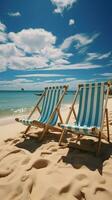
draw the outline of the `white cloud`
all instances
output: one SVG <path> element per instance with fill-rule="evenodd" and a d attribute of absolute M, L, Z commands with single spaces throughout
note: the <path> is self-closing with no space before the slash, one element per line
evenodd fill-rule
<path fill-rule="evenodd" d="M 76 47 L 79 48 L 83 46 L 87 45 L 93 42 L 99 35 L 97 32 L 96 34 L 95 34 L 91 37 L 84 34 L 77 34 L 75 35 L 75 39 L 77 42 L 77 43 Z"/>
<path fill-rule="evenodd" d="M 75 78 L 64 78 L 66 79 L 62 78 L 64 79 L 61 78 L 57 80 L 45 80 L 44 82 L 42 81 L 35 82 L 32 80 L 27 79 L 23 78 L 19 78 L 21 79 L 16 79 L 8 81 L 7 80 L 1 81 L 0 82 L 0 90 L 16 90 L 14 89 L 18 90 L 17 89 L 19 90 L 24 87 L 25 90 L 33 90 L 31 89 L 35 90 L 42 89 L 45 87 L 49 86 L 54 85 L 55 82 L 55 85 L 63 85 L 68 84 L 76 80 Z"/>
<path fill-rule="evenodd" d="M 70 81 L 71 82 L 77 79 L 75 78 L 60 78 L 62 79 L 54 80 L 47 80 L 44 82 L 49 83 L 54 83 L 52 84 L 56 83 L 59 84 L 60 83 L 67 84 L 68 82 L 68 85 Z"/>
<path fill-rule="evenodd" d="M 7 80 L 0 81 L 0 84 L 3 84 L 8 85 L 12 83 L 13 84 L 26 83 L 34 82 L 32 80 L 24 79 L 12 79 L 14 80 L 9 81 L 11 80 L 7 81 Z"/>
<path fill-rule="evenodd" d="M 35 29 L 29 28 L 31 29 L 24 29 L 21 31 L 17 33 L 11 32 L 9 34 L 9 39 L 15 43 L 17 47 L 21 48 L 22 49 L 26 52 L 33 53 L 33 52 L 38 53 L 43 49 L 46 47 L 49 47 L 56 43 L 56 38 L 52 33 L 47 31 L 43 29 Z"/>
<path fill-rule="evenodd" d="M 0 31 L 4 31 L 3 32 L 7 29 L 6 28 L 5 24 L 4 24 L 0 22 Z"/>
<path fill-rule="evenodd" d="M 21 13 L 19 12 L 9 12 L 8 15 L 12 17 L 16 17 L 21 16 Z"/>
<path fill-rule="evenodd" d="M 60 45 L 61 49 L 65 50 L 63 49 L 68 49 L 75 40 L 75 35 L 73 36 L 71 36 L 65 39 L 61 46 Z"/>
<path fill-rule="evenodd" d="M 38 77 L 60 77 L 61 75 L 61 77 L 65 75 L 57 74 L 26 74 L 22 75 L 16 75 L 16 77 L 22 78 L 22 77 L 27 78 L 31 77 L 29 78 Z"/>
<path fill-rule="evenodd" d="M 16 56 L 24 56 L 25 55 L 24 52 L 17 48 L 14 43 L 8 43 L 4 44 L 1 44 L 0 47 L 0 56 L 2 56 L 8 58 L 10 58 L 8 60 L 11 58 L 9 57 Z"/>
<path fill-rule="evenodd" d="M 0 72 L 3 71 L 7 70 L 7 68 L 12 68 L 13 70 L 13 66 L 16 68 L 16 66 L 14 66 L 14 63 L 11 61 L 16 58 L 17 60 L 17 58 L 21 58 L 25 55 L 24 52 L 17 48 L 16 47 L 14 43 L 7 43 L 5 44 L 1 44 L 0 47 Z"/>
<path fill-rule="evenodd" d="M 76 85 L 76 84 L 78 81 L 75 77 L 73 78 L 60 78 L 59 80 L 59 78 L 56 80 L 52 79 L 50 80 L 46 80 L 43 82 L 38 82 L 37 85 L 38 83 L 38 88 L 42 88 L 52 86 L 54 86 L 55 83 L 55 87 L 57 85 L 66 85 L 64 84 L 69 85 L 69 89 L 74 89 Z"/>
<path fill-rule="evenodd" d="M 54 65 L 54 66 L 59 65 L 57 66 L 61 65 L 65 65 L 70 64 L 70 60 L 69 62 L 68 60 L 59 58 L 59 59 L 56 60 L 51 62 L 50 64 L 51 66 Z"/>
<path fill-rule="evenodd" d="M 85 60 L 90 61 L 94 59 L 98 58 L 99 54 L 97 53 L 87 53 L 87 59 Z"/>
<path fill-rule="evenodd" d="M 48 80 L 44 82 L 44 86 L 46 87 L 47 86 L 51 86 L 52 85 L 53 86 L 55 82 L 55 85 L 66 85 L 64 84 L 69 85 L 69 89 L 75 91 L 73 90 L 77 90 L 76 89 L 78 85 L 78 84 L 91 82 L 95 82 L 97 80 L 95 79 L 91 79 L 87 80 L 83 79 L 84 80 L 78 80 L 78 79 L 74 77 L 75 78 L 63 78 L 56 80 Z M 39 84 L 38 82 L 38 87 L 39 87 L 43 86 L 41 81 Z"/>
<path fill-rule="evenodd" d="M 95 34 L 91 37 L 85 34 L 77 34 L 69 37 L 65 39 L 61 46 L 61 49 L 68 49 L 74 42 L 75 44 L 76 49 L 78 49 L 82 47 L 86 46 L 93 42 L 99 35 L 97 32 L 96 34 Z"/>
<path fill-rule="evenodd" d="M 103 54 L 99 56 L 100 61 L 101 60 L 107 58 L 111 55 L 111 52 L 110 52 Z"/>
<path fill-rule="evenodd" d="M 69 22 L 69 24 L 70 26 L 75 24 L 75 20 L 74 19 L 70 19 Z"/>
<path fill-rule="evenodd" d="M 52 46 L 48 47 L 46 45 L 46 47 L 42 49 L 40 53 L 43 57 L 47 58 L 50 62 L 55 62 L 55 63 L 59 62 L 59 64 L 68 63 L 67 59 L 71 56 L 73 55 L 70 53 L 66 53 L 64 52 L 60 49 Z"/>
<path fill-rule="evenodd" d="M 10 69 L 17 70 L 29 70 L 41 68 L 45 67 L 44 68 L 48 66 L 46 58 L 38 56 L 39 57 L 34 56 L 30 57 L 18 57 L 14 56 L 16 57 L 11 57 L 10 60 L 10 62 L 8 66 Z"/>
<path fill-rule="evenodd" d="M 24 89 L 29 90 L 33 88 L 33 89 L 37 89 L 37 82 L 33 82 L 32 80 L 22 79 L 13 79 L 15 80 L 11 80 L 7 81 L 9 80 L 0 81 L 0 90 L 19 90 L 24 87 Z"/>
<path fill-rule="evenodd" d="M 85 69 L 102 67 L 99 65 L 93 65 L 91 62 L 72 64 L 70 63 L 69 58 L 74 55 L 72 53 L 68 53 L 63 50 L 66 50 L 74 41 L 76 44 L 76 49 L 79 44 L 84 48 L 86 44 L 88 44 L 92 42 L 97 36 L 98 38 L 98 34 L 96 34 L 91 37 L 88 36 L 84 34 L 77 34 L 73 36 L 66 38 L 62 45 L 61 46 L 57 48 L 56 45 L 56 36 L 49 32 L 43 29 L 35 29 L 29 28 L 31 29 L 24 29 L 19 32 L 16 33 L 12 32 L 8 33 L 2 32 L 4 33 L 9 37 L 7 37 L 8 42 L 4 44 L 1 44 L 0 49 L 0 71 L 4 71 L 8 69 L 7 68 L 15 70 L 27 70 L 42 69 L 55 70 L 66 69 Z M 1 26 L 2 30 L 6 30 L 5 26 Z"/>
<path fill-rule="evenodd" d="M 11 80 L 10 81 L 4 80 L 5 81 L 0 81 L 0 90 L 19 90 L 24 87 L 25 90 L 37 90 L 41 89 L 40 90 L 44 88 L 44 87 L 53 86 L 54 86 L 55 83 L 55 87 L 57 85 L 62 85 L 69 84 L 69 89 L 75 90 L 78 84 L 84 83 L 91 82 L 95 81 L 97 79 L 89 79 L 88 81 L 86 80 L 78 80 L 78 79 L 74 77 L 75 78 L 61 78 L 57 80 L 45 80 L 44 82 L 42 81 L 35 82 L 32 80 L 27 79 L 23 78 Z"/>
<path fill-rule="evenodd" d="M 50 70 L 70 70 L 73 69 L 71 70 L 84 69 L 82 70 L 91 69 L 103 67 L 101 65 L 97 65 L 87 62 L 89 63 L 78 63 L 74 64 L 62 65 L 52 65 L 47 69 Z"/>
<path fill-rule="evenodd" d="M 8 68 L 16 70 L 27 70 L 50 67 L 49 66 L 49 64 L 53 63 L 54 65 L 57 64 L 69 64 L 68 58 L 73 55 L 70 53 L 66 53 L 62 50 L 60 48 L 56 48 L 55 46 L 56 41 L 56 37 L 51 33 L 43 29 L 25 29 L 17 33 L 8 33 L 8 39 L 9 39 L 8 43 L 0 45 L 0 57 L 4 57 L 4 66 L 2 70 L 8 67 Z M 31 55 L 29 57 L 28 53 L 29 54 Z"/>
<path fill-rule="evenodd" d="M 87 53 L 88 47 L 89 46 L 85 46 L 79 49 L 78 50 L 78 54 L 83 54 Z"/>
<path fill-rule="evenodd" d="M 6 57 L 0 56 L 0 72 L 3 71 L 7 70 L 7 68 L 15 70 L 29 70 L 43 68 L 48 67 L 48 63 L 47 65 L 48 60 L 45 60 L 47 59 L 39 56 L 37 57 L 35 56 L 29 57 L 25 56 L 27 57 L 23 56 L 12 56 L 8 58 L 8 56 Z"/>
<path fill-rule="evenodd" d="M 104 73 L 99 75 L 107 77 L 112 77 L 112 73 Z"/>
<path fill-rule="evenodd" d="M 5 43 L 7 40 L 7 34 L 5 33 L 6 29 L 6 28 L 5 24 L 4 24 L 0 22 L 0 41 L 1 43 Z"/>
<path fill-rule="evenodd" d="M 51 0 L 52 4 L 56 6 L 56 9 L 53 11 L 56 13 L 61 13 L 65 10 L 63 9 L 68 9 L 72 7 L 75 2 L 76 4 L 77 0 Z"/>
<path fill-rule="evenodd" d="M 3 32 L 0 31 L 0 41 L 1 43 L 5 43 L 7 40 L 7 34 Z"/>
<path fill-rule="evenodd" d="M 87 55 L 87 59 L 85 60 L 89 61 L 96 60 L 100 60 L 108 58 L 111 54 L 111 52 L 109 52 L 104 54 L 98 53 L 88 53 Z"/>
<path fill-rule="evenodd" d="M 6 71 L 7 69 L 7 59 L 2 56 L 0 56 L 0 72 Z"/>

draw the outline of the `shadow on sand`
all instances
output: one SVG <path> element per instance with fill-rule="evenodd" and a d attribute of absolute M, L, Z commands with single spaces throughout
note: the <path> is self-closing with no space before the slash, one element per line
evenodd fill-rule
<path fill-rule="evenodd" d="M 29 135 L 27 135 L 29 136 L 23 139 L 25 140 L 21 142 L 21 139 L 20 142 L 15 145 L 16 146 L 20 148 L 26 149 L 27 150 L 31 152 L 32 153 L 43 144 L 44 144 L 48 143 L 52 141 L 57 142 L 59 141 L 60 134 L 52 133 L 49 132 L 47 133 L 42 141 L 39 141 L 39 138 L 42 132 L 38 132 L 38 133 L 37 137 L 35 133 L 35 136 Z"/>
<path fill-rule="evenodd" d="M 75 144 L 69 145 L 69 149 L 66 156 L 62 156 L 60 160 L 67 164 L 71 164 L 73 167 L 78 169 L 82 167 L 83 166 L 85 166 L 91 170 L 94 171 L 97 169 L 102 176 L 103 163 L 104 161 L 109 159 L 109 158 L 112 154 L 112 144 L 110 143 L 101 143 L 101 150 L 99 155 L 97 157 L 95 150 L 97 146 L 97 142 L 95 142 L 91 140 L 83 139 L 82 141 L 81 139 L 80 145 Z"/>
<path fill-rule="evenodd" d="M 94 141 L 90 139 L 81 139 L 80 144 L 80 145 L 75 144 L 77 143 L 72 143 L 66 147 L 64 148 L 68 148 L 68 151 L 66 155 L 60 157 L 58 163 L 61 161 L 62 162 L 66 164 L 71 164 L 73 167 L 78 169 L 82 167 L 83 166 L 85 166 L 91 170 L 94 171 L 97 169 L 102 176 L 103 162 L 106 160 L 112 155 L 112 144 L 110 143 L 106 143 L 102 142 L 101 147 L 100 155 L 96 156 L 95 150 L 97 146 L 97 142 Z M 37 137 L 31 136 L 27 138 L 27 136 L 21 143 L 21 141 L 16 144 L 17 147 L 25 149 L 31 152 L 32 153 L 40 147 L 41 145 L 46 144 L 52 141 L 53 143 L 53 141 L 58 143 L 60 136 L 60 134 L 48 132 L 42 141 L 40 143 L 39 139 L 38 139 L 41 134 L 39 131 Z M 64 147 L 59 147 L 62 148 Z M 70 137 L 69 135 L 68 137 Z M 94 153 L 93 151 L 94 149 Z"/>

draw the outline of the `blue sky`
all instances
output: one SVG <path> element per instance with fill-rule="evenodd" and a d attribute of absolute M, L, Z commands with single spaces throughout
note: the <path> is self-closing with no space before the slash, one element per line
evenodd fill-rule
<path fill-rule="evenodd" d="M 20 0 L 22 1 L 14 0 L 9 1 L 5 0 L 0 0 L 0 90 L 17 90 L 23 87 L 27 90 L 37 90 L 50 85 L 69 84 L 70 89 L 74 89 L 78 83 L 90 81 L 103 81 L 112 79 L 112 13 L 111 15 L 112 7 L 112 1 L 110 0 L 56 0 Z"/>

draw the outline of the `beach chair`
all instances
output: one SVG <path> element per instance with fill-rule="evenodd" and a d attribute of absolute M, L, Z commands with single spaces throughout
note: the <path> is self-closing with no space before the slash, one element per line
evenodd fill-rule
<path fill-rule="evenodd" d="M 107 136 L 105 139 L 107 139 L 108 143 L 110 141 L 109 134 L 109 128 L 108 115 L 107 102 L 109 93 L 110 83 L 108 82 L 103 82 L 99 83 L 79 84 L 78 89 L 75 95 L 74 100 L 72 105 L 65 123 L 60 125 L 63 129 L 59 142 L 59 145 L 61 145 L 64 134 L 65 133 L 68 131 L 73 133 L 77 135 L 77 140 L 81 141 L 80 140 L 82 136 L 93 136 L 98 137 L 98 141 L 97 154 L 99 153 L 101 144 L 101 140 L 103 133 L 102 134 L 104 123 L 104 117 L 106 116 Z M 69 122 L 72 112 L 74 113 L 75 123 L 71 125 Z M 79 102 L 77 116 L 76 115 L 74 108 L 74 106 L 76 102 L 76 100 L 78 100 L 77 103 Z"/>
<path fill-rule="evenodd" d="M 33 110 L 26 120 L 25 119 L 21 119 L 17 118 L 15 120 L 24 124 L 25 125 L 27 125 L 27 129 L 25 130 L 24 135 L 25 136 L 28 131 L 29 131 L 32 126 L 37 126 L 35 127 L 43 128 L 43 131 L 41 135 L 40 140 L 42 139 L 48 130 L 49 129 L 53 130 L 54 131 L 60 131 L 61 129 L 57 124 L 59 118 L 59 120 L 62 124 L 63 122 L 63 120 L 60 111 L 60 106 L 65 94 L 67 90 L 68 86 L 64 85 L 65 86 L 47 87 L 45 88 L 41 96 Z M 34 120 L 30 118 L 32 118 L 32 116 L 36 110 L 38 110 L 40 115 L 38 116 L 40 117 Z"/>

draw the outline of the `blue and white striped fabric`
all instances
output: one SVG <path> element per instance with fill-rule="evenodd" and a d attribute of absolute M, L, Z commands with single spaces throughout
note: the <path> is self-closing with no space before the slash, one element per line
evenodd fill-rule
<path fill-rule="evenodd" d="M 94 127 L 97 132 L 100 129 L 102 121 L 103 111 L 104 99 L 104 95 L 105 85 L 108 83 L 89 83 L 91 84 L 86 84 L 79 86 L 79 106 L 76 123 L 74 125 L 66 124 L 61 124 L 61 127 L 64 128 L 69 129 L 74 132 L 81 134 L 93 134 L 93 129 Z"/>
<path fill-rule="evenodd" d="M 56 107 L 56 106 L 60 99 L 62 95 L 65 90 L 66 89 L 62 86 L 55 86 L 57 87 L 53 87 L 45 88 L 45 95 L 43 99 L 42 105 L 41 114 L 39 118 L 38 120 L 37 118 L 37 121 L 43 124 L 46 124 L 48 122 L 51 115 L 54 111 Z M 56 124 L 58 119 L 58 115 L 56 111 L 52 120 L 51 120 L 49 124 L 51 125 L 55 125 Z M 32 120 L 26 120 L 24 119 L 19 121 L 21 122 L 25 125 L 30 125 L 32 124 Z"/>

